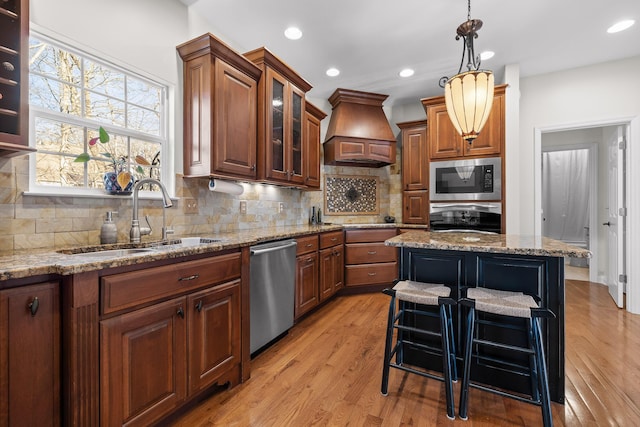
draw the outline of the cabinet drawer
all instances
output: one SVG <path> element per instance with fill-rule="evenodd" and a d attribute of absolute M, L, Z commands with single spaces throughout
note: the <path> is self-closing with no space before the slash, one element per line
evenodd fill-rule
<path fill-rule="evenodd" d="M 222 283 L 240 277 L 241 271 L 241 253 L 234 253 L 204 259 L 182 262 L 174 264 L 107 276 L 101 278 L 101 297 L 102 313 L 106 314 L 169 297 L 175 296 L 200 287 Z"/>
<path fill-rule="evenodd" d="M 348 244 L 346 247 L 346 251 L 345 260 L 346 264 L 361 264 L 376 263 L 393 262 L 397 261 L 397 248 L 393 247 L 385 246 L 384 243 L 359 243 L 355 244 Z"/>
<path fill-rule="evenodd" d="M 345 282 L 346 286 L 355 286 L 391 283 L 398 277 L 398 271 L 397 262 L 392 262 L 388 263 L 369 264 L 355 265 L 348 265 L 345 269 Z"/>
<path fill-rule="evenodd" d="M 355 243 L 378 242 L 383 242 L 388 239 L 396 235 L 396 228 L 386 228 L 384 229 L 354 229 L 346 230 L 346 243 Z"/>
<path fill-rule="evenodd" d="M 342 231 L 337 231 L 333 232 L 324 233 L 320 235 L 320 249 L 324 249 L 328 247 L 344 244 L 343 243 L 344 240 Z"/>
<path fill-rule="evenodd" d="M 296 239 L 297 244 L 296 255 L 299 255 L 319 250 L 318 249 L 318 235 L 314 235 L 310 236 L 301 237 Z"/>

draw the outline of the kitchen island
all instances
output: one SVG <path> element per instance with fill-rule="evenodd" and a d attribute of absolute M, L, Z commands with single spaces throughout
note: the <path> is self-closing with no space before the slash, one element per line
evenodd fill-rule
<path fill-rule="evenodd" d="M 555 319 L 542 319 L 542 331 L 549 376 L 549 384 L 551 400 L 564 404 L 564 257 L 587 258 L 591 256 L 589 251 L 544 237 L 477 233 L 410 231 L 384 241 L 386 245 L 400 248 L 399 278 L 427 282 L 445 284 L 451 288 L 453 298 L 459 298 L 466 287 L 489 287 L 502 290 L 519 291 L 539 297 L 541 306 L 555 312 Z M 510 364 L 488 360 L 492 355 L 487 353 L 482 361 L 473 360 L 472 369 L 472 380 L 505 389 L 528 393 L 530 389 L 528 378 Z M 478 331 L 482 337 L 516 345 L 526 345 L 527 339 L 524 320 L 514 318 L 506 327 L 487 327 Z M 440 358 L 423 354 L 410 346 L 404 349 L 406 363 L 436 370 L 442 370 Z M 462 363 L 462 345 L 466 320 L 462 307 L 458 306 L 453 315 L 455 340 L 459 367 Z M 507 361 L 514 364 L 526 364 L 526 359 L 511 358 Z"/>

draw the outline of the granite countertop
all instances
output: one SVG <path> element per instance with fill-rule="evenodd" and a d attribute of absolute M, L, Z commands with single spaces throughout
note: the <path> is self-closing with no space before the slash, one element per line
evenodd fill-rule
<path fill-rule="evenodd" d="M 195 254 L 210 253 L 247 246 L 273 240 L 278 240 L 322 232 L 340 230 L 344 229 L 342 225 L 313 225 L 270 227 L 237 231 L 213 236 L 197 236 L 218 241 L 191 246 L 182 246 L 177 239 L 166 244 L 156 241 L 145 241 L 139 244 L 126 243 L 85 247 L 63 248 L 56 250 L 15 252 L 0 257 L 0 281 L 50 274 L 68 275 L 108 268 L 138 264 L 171 258 L 177 258 Z M 145 248 L 149 250 L 131 254 L 125 254 L 114 252 L 104 253 L 108 250 L 130 249 L 133 248 Z"/>
<path fill-rule="evenodd" d="M 536 236 L 493 234 L 470 233 L 458 232 L 440 232 L 410 231 L 389 239 L 385 241 L 385 245 L 390 246 L 415 248 L 498 253 L 541 256 L 591 258 L 591 252 L 585 249 L 569 245 L 563 242 L 544 237 Z"/>

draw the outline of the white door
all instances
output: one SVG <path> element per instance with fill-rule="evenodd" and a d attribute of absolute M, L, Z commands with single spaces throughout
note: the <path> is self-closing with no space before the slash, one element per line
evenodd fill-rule
<path fill-rule="evenodd" d="M 624 182 L 623 178 L 624 170 L 624 135 L 625 131 L 623 126 L 619 126 L 616 132 L 613 132 L 608 141 L 608 187 L 609 193 L 607 222 L 602 224 L 608 228 L 608 247 L 607 284 L 611 295 L 618 307 L 623 307 L 624 284 L 620 280 L 624 272 L 624 216 L 620 216 L 621 210 L 624 206 Z"/>

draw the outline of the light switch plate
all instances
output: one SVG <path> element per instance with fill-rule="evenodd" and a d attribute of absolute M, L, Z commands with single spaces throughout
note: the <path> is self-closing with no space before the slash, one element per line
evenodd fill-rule
<path fill-rule="evenodd" d="M 240 213 L 242 214 L 246 214 L 247 212 L 247 206 L 246 201 L 240 201 Z"/>

